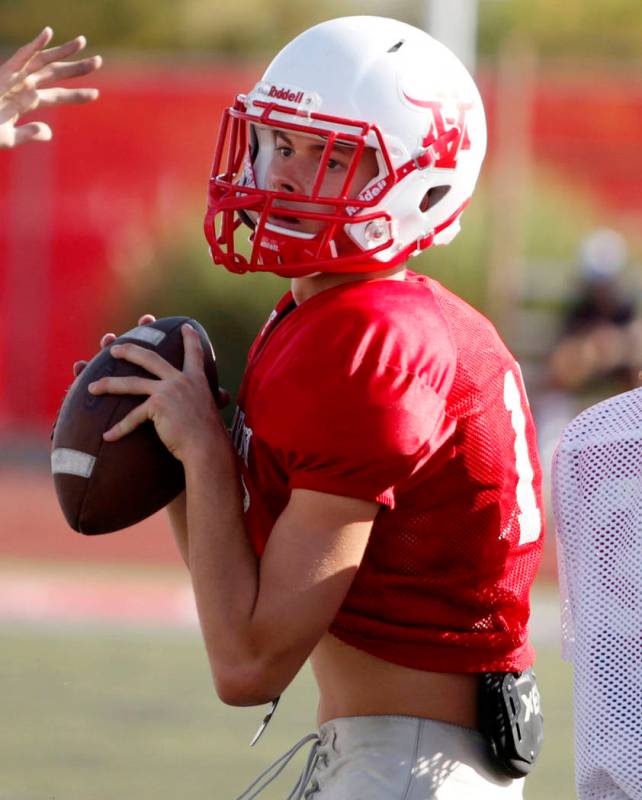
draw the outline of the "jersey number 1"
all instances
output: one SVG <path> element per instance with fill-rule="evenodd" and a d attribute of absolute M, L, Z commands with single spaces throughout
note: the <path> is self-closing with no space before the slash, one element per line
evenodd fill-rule
<path fill-rule="evenodd" d="M 540 536 L 542 525 L 541 516 L 533 484 L 534 474 L 530 458 L 526 433 L 526 417 L 524 413 L 522 397 L 525 393 L 520 391 L 514 372 L 510 370 L 505 373 L 504 388 L 504 401 L 506 409 L 510 412 L 512 426 L 515 433 L 515 449 L 516 469 L 518 478 L 516 495 L 519 512 L 518 518 L 520 531 L 519 545 L 536 541 Z"/>

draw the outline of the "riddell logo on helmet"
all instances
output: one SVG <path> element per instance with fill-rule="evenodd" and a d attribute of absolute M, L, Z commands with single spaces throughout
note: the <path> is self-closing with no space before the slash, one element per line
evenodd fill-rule
<path fill-rule="evenodd" d="M 379 180 L 373 185 L 371 187 L 367 187 L 359 194 L 359 198 L 368 202 L 376 199 L 386 185 L 387 181 L 385 177 Z"/>
<path fill-rule="evenodd" d="M 387 178 L 383 177 L 377 181 L 374 185 L 367 187 L 358 195 L 357 199 L 367 202 L 375 201 L 387 184 Z M 352 216 L 360 210 L 360 207 L 348 206 L 346 209 L 346 214 Z"/>
<path fill-rule="evenodd" d="M 289 89 L 282 87 L 282 88 L 272 85 L 268 93 L 268 97 L 298 104 L 302 102 L 304 97 L 304 92 L 302 91 L 295 92 Z"/>

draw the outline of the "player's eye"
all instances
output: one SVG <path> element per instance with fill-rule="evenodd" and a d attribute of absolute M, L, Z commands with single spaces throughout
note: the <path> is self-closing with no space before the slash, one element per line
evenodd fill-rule
<path fill-rule="evenodd" d="M 285 158 L 289 158 L 295 152 L 292 148 L 287 145 L 276 146 L 276 152 L 280 155 Z"/>

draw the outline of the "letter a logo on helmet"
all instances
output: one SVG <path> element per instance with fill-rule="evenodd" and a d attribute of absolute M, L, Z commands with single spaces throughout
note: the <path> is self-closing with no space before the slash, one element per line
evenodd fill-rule
<path fill-rule="evenodd" d="M 486 126 L 482 101 L 470 74 L 450 50 L 421 30 L 395 20 L 368 16 L 326 21 L 300 34 L 273 59 L 260 82 L 224 113 L 211 177 L 205 229 L 214 261 L 236 272 L 264 270 L 290 277 L 321 272 L 363 272 L 393 267 L 432 244 L 447 244 L 458 233 L 460 216 L 472 196 L 486 149 Z M 291 137 L 314 137 L 322 154 L 310 190 L 279 191 L 266 179 L 274 156 L 276 131 Z M 344 184 L 330 196 L 322 194 L 334 149 L 339 147 L 348 160 Z M 376 165 L 376 174 L 363 186 L 352 185 L 364 157 Z M 236 243 L 244 224 L 250 228 L 251 252 Z M 296 214 L 307 226 L 283 223 Z"/>
<path fill-rule="evenodd" d="M 469 150 L 471 145 L 467 127 L 467 113 L 471 108 L 471 103 L 458 103 L 456 116 L 446 116 L 444 103 L 439 100 L 430 100 L 426 101 L 413 98 L 404 92 L 403 96 L 411 104 L 427 110 L 431 113 L 428 132 L 422 140 L 422 144 L 426 149 L 434 145 L 436 156 L 434 167 L 446 169 L 455 169 L 457 165 L 457 157 L 460 149 Z"/>

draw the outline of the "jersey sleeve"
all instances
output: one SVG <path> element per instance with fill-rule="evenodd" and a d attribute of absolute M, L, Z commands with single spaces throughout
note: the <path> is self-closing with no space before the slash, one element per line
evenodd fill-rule
<path fill-rule="evenodd" d="M 430 379 L 439 373 L 439 367 L 417 373 L 403 368 L 403 359 L 386 357 L 395 347 L 390 345 L 390 334 L 366 336 L 360 339 L 347 334 L 338 346 L 336 331 L 333 346 L 325 349 L 317 342 L 315 349 L 304 349 L 306 356 L 293 363 L 281 395 L 287 399 L 271 432 L 292 489 L 299 488 L 375 501 L 390 507 L 395 506 L 395 493 L 434 452 L 448 423 L 444 413 L 444 401 Z"/>

